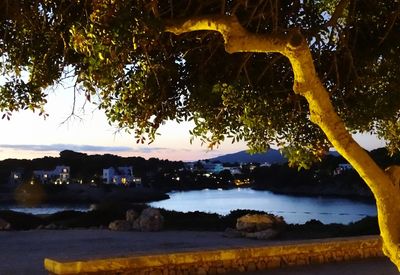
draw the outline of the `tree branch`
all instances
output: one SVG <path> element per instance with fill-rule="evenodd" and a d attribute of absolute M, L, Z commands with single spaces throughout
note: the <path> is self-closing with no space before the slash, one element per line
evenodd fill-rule
<path fill-rule="evenodd" d="M 234 16 L 224 16 L 218 15 L 216 16 L 210 16 L 196 17 L 185 20 L 176 20 L 167 22 L 165 29 L 166 32 L 170 32 L 178 35 L 195 31 L 214 31 L 218 32 L 222 35 L 225 42 L 225 49 L 228 53 L 243 52 L 272 52 L 283 53 L 292 42 L 291 48 L 297 46 L 299 35 L 298 37 L 294 31 L 284 34 L 278 33 L 274 33 L 266 35 L 261 35 L 250 33 L 244 28 L 242 26 Z"/>
<path fill-rule="evenodd" d="M 262 52 L 266 53 L 275 52 L 280 53 L 288 58 L 292 66 L 294 77 L 293 91 L 305 97 L 309 105 L 310 115 L 310 120 L 319 126 L 336 149 L 349 162 L 365 181 L 375 195 L 379 215 L 378 216 L 381 233 L 384 243 L 384 253 L 390 257 L 393 262 L 400 266 L 400 260 L 397 253 L 397 245 L 400 241 L 400 234 L 397 230 L 398 223 L 397 218 L 400 212 L 400 206 L 395 199 L 396 204 L 392 204 L 395 191 L 390 178 L 372 159 L 368 154 L 352 137 L 332 105 L 329 95 L 316 72 L 309 46 L 300 31 L 296 29 L 285 33 L 278 34 L 274 33 L 267 35 L 249 33 L 241 26 L 235 17 L 218 15 L 194 18 L 178 22 L 169 22 L 164 30 L 177 34 L 204 30 L 220 32 L 223 37 L 226 51 L 230 53 L 239 52 Z"/>
<path fill-rule="evenodd" d="M 325 29 L 327 27 L 332 27 L 337 24 L 338 19 L 343 15 L 343 13 L 349 2 L 349 0 L 341 0 L 336 7 L 331 17 L 327 23 L 325 25 L 324 23 L 323 29 Z"/>

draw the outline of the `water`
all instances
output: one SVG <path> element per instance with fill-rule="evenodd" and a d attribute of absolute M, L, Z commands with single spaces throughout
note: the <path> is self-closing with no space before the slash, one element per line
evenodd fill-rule
<path fill-rule="evenodd" d="M 263 211 L 281 216 L 283 216 L 287 223 L 297 223 L 301 224 L 312 219 L 317 219 L 324 223 L 336 223 L 347 224 L 361 219 L 367 216 L 376 216 L 376 205 L 347 199 L 326 197 L 305 197 L 282 195 L 277 194 L 267 191 L 258 191 L 246 188 L 239 189 L 223 190 L 208 190 L 208 189 L 196 191 L 174 192 L 169 193 L 170 199 L 151 203 L 150 206 L 183 212 L 200 211 L 205 212 L 216 213 L 222 215 L 229 214 L 230 211 L 238 209 L 247 209 Z"/>
<path fill-rule="evenodd" d="M 30 213 L 35 215 L 52 214 L 58 212 L 69 210 L 82 211 L 89 211 L 90 206 L 88 205 L 75 205 L 68 204 L 64 205 L 42 205 L 35 207 L 28 207 L 16 205 L 12 205 L 0 206 L 0 210 L 9 210 L 26 213 Z"/>

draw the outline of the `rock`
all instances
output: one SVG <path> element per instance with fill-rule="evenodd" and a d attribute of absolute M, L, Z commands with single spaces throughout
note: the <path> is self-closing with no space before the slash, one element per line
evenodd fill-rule
<path fill-rule="evenodd" d="M 45 226 L 44 225 L 44 229 L 51 230 L 58 229 L 58 226 L 56 224 L 52 223 L 49 224 Z"/>
<path fill-rule="evenodd" d="M 98 210 L 98 204 L 90 204 L 89 209 L 89 211 Z"/>
<path fill-rule="evenodd" d="M 147 232 L 158 231 L 162 230 L 163 228 L 164 223 L 164 219 L 159 210 L 154 208 L 147 208 L 142 211 L 142 212 L 139 217 L 139 218 L 136 219 L 134 223 L 133 228 L 137 228 L 141 231 Z"/>
<path fill-rule="evenodd" d="M 132 229 L 131 223 L 125 220 L 115 220 L 109 224 L 109 229 L 113 231 L 128 231 Z"/>
<path fill-rule="evenodd" d="M 273 238 L 277 236 L 280 233 L 276 230 L 272 229 L 268 229 L 261 231 L 257 232 L 253 232 L 245 233 L 244 237 L 245 236 L 247 238 L 251 238 L 261 240 L 268 240 Z"/>
<path fill-rule="evenodd" d="M 131 223 L 133 223 L 139 216 L 139 215 L 136 210 L 132 209 L 130 209 L 126 211 L 126 220 Z"/>
<path fill-rule="evenodd" d="M 132 229 L 135 230 L 140 231 L 140 220 L 138 217 L 132 224 Z"/>
<path fill-rule="evenodd" d="M 268 214 L 248 214 L 246 215 L 241 217 L 237 219 L 236 228 L 238 231 L 249 232 L 257 232 L 272 228 L 278 228 L 282 227 L 285 223 L 282 217 L 278 217 L 274 215 Z"/>
<path fill-rule="evenodd" d="M 9 230 L 11 229 L 11 224 L 5 220 L 0 218 L 0 231 Z"/>

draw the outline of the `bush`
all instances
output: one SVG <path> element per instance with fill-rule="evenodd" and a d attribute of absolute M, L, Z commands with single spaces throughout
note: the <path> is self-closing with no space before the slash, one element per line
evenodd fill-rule
<path fill-rule="evenodd" d="M 43 224 L 44 220 L 41 217 L 30 214 L 23 213 L 9 210 L 0 210 L 0 218 L 1 218 L 5 220 L 11 224 L 11 228 L 15 230 L 25 230 L 34 229 L 38 227 L 39 225 Z"/>

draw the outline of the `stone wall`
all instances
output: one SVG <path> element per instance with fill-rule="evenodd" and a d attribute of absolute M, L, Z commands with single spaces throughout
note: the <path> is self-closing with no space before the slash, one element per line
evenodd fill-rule
<path fill-rule="evenodd" d="M 186 274 L 219 274 L 235 272 L 252 271 L 299 265 L 317 264 L 383 256 L 381 249 L 381 241 L 379 236 L 366 236 L 360 237 L 329 239 L 293 242 L 287 242 L 276 243 L 270 246 L 241 248 L 205 251 L 184 252 L 142 256 L 138 256 L 74 262 L 59 262 L 49 259 L 45 259 L 45 268 L 52 274 L 88 274 L 92 273 L 103 274 L 117 273 L 126 275 L 131 274 L 171 275 Z"/>

